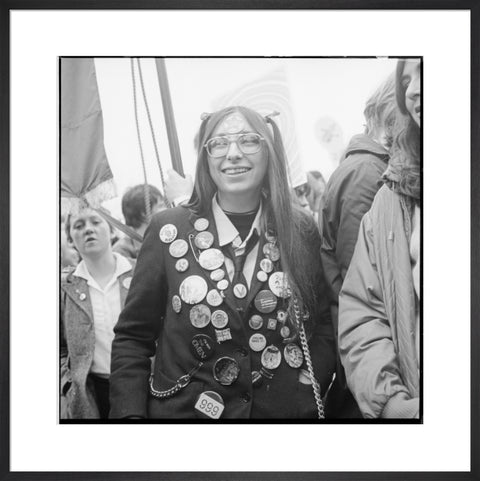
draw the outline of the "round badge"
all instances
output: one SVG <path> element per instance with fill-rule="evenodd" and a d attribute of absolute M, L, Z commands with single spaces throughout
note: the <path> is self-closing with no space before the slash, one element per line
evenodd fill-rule
<path fill-rule="evenodd" d="M 279 260 L 280 258 L 280 252 L 279 248 L 272 243 L 268 243 L 263 246 L 263 252 L 271 261 L 275 262 Z"/>
<path fill-rule="evenodd" d="M 209 225 L 209 221 L 205 218 L 199 218 L 195 221 L 194 226 L 194 227 L 198 232 L 203 231 L 207 229 Z"/>
<path fill-rule="evenodd" d="M 202 251 L 199 257 L 199 262 L 202 268 L 212 271 L 218 268 L 223 265 L 224 261 L 224 256 L 222 252 L 217 249 L 212 248 Z"/>
<path fill-rule="evenodd" d="M 276 309 L 277 303 L 277 297 L 269 290 L 261 290 L 256 296 L 254 302 L 256 308 L 259 312 L 264 313 L 270 313 Z"/>
<path fill-rule="evenodd" d="M 284 338 L 288 338 L 290 336 L 290 332 L 291 332 L 289 327 L 287 326 L 283 326 L 280 331 L 280 335 Z"/>
<path fill-rule="evenodd" d="M 280 365 L 282 356 L 280 351 L 275 345 L 269 345 L 262 353 L 261 358 L 261 362 L 263 366 L 267 369 L 276 369 Z"/>
<path fill-rule="evenodd" d="M 197 360 L 204 361 L 209 359 L 213 356 L 215 348 L 215 344 L 211 337 L 207 335 L 203 334 L 196 334 L 192 339 L 190 346 L 190 350 Z"/>
<path fill-rule="evenodd" d="M 287 312 L 283 310 L 279 310 L 277 313 L 277 320 L 282 323 L 286 322 L 287 318 Z"/>
<path fill-rule="evenodd" d="M 184 272 L 188 269 L 189 265 L 188 259 L 182 258 L 176 262 L 175 267 L 178 272 Z"/>
<path fill-rule="evenodd" d="M 228 323 L 228 315 L 222 310 L 217 310 L 212 313 L 211 320 L 213 326 L 218 329 L 223 329 Z"/>
<path fill-rule="evenodd" d="M 263 283 L 263 282 L 267 281 L 268 277 L 268 275 L 265 271 L 261 270 L 257 272 L 257 278 L 259 281 Z"/>
<path fill-rule="evenodd" d="M 188 304 L 196 304 L 202 301 L 205 297 L 207 293 L 208 289 L 207 282 L 201 277 L 197 275 L 192 275 L 183 280 L 179 288 L 179 293 L 182 300 Z"/>
<path fill-rule="evenodd" d="M 177 235 L 177 228 L 172 224 L 165 224 L 161 229 L 159 233 L 160 240 L 165 243 L 170 243 L 174 241 L 176 239 Z"/>
<path fill-rule="evenodd" d="M 196 246 L 200 249 L 204 250 L 210 248 L 212 245 L 214 241 L 214 235 L 207 231 L 202 231 L 195 236 L 194 242 Z"/>
<path fill-rule="evenodd" d="M 237 362 L 233 358 L 227 357 L 222 357 L 217 360 L 213 368 L 213 375 L 215 380 L 221 384 L 227 386 L 232 384 L 237 379 L 240 372 L 240 368 Z"/>
<path fill-rule="evenodd" d="M 265 231 L 265 237 L 267 241 L 271 243 L 275 243 L 276 241 L 276 236 L 271 232 L 267 231 L 266 233 Z"/>
<path fill-rule="evenodd" d="M 284 356 L 285 360 L 290 367 L 295 368 L 299 368 L 303 363 L 304 358 L 302 351 L 298 345 L 290 343 L 285 346 L 284 351 Z"/>
<path fill-rule="evenodd" d="M 291 296 L 291 290 L 289 286 L 288 278 L 286 274 L 282 272 L 275 272 L 270 275 L 268 282 L 271 291 L 278 297 L 286 299 Z"/>
<path fill-rule="evenodd" d="M 174 295 L 172 298 L 172 307 L 174 311 L 174 312 L 179 313 L 181 310 L 181 300 L 179 296 L 178 295 Z"/>
<path fill-rule="evenodd" d="M 216 289 L 211 289 L 207 294 L 207 295 L 206 299 L 208 304 L 214 307 L 216 307 L 223 303 L 223 298 L 220 294 Z"/>
<path fill-rule="evenodd" d="M 86 295 L 85 293 L 80 293 L 79 298 L 81 301 L 85 300 L 87 296 Z"/>
<path fill-rule="evenodd" d="M 190 311 L 190 320 L 192 325 L 197 328 L 203 328 L 209 324 L 211 317 L 211 312 L 207 305 L 199 304 L 192 307 Z"/>
<path fill-rule="evenodd" d="M 225 273 L 224 270 L 220 269 L 216 269 L 210 273 L 210 277 L 213 281 L 217 281 L 216 282 L 221 280 L 225 277 Z"/>
<path fill-rule="evenodd" d="M 217 287 L 219 290 L 223 290 L 227 289 L 229 284 L 228 280 L 224 279 L 222 279 L 217 283 Z"/>
<path fill-rule="evenodd" d="M 256 330 L 260 329 L 262 327 L 263 323 L 263 319 L 261 316 L 257 315 L 253 315 L 249 320 L 249 325 L 251 329 Z"/>
<path fill-rule="evenodd" d="M 249 345 L 252 350 L 256 352 L 260 352 L 261 351 L 265 348 L 266 344 L 266 337 L 259 333 L 255 333 L 250 337 L 249 341 Z"/>
<path fill-rule="evenodd" d="M 187 253 L 188 249 L 188 245 L 186 241 L 182 239 L 177 239 L 171 243 L 169 247 L 169 251 L 170 255 L 176 258 L 178 258 L 182 257 Z"/>
<path fill-rule="evenodd" d="M 233 288 L 233 292 L 236 298 L 243 299 L 247 294 L 247 289 L 245 285 L 238 283 Z"/>
<path fill-rule="evenodd" d="M 265 258 L 260 261 L 260 267 L 264 272 L 268 273 L 272 272 L 273 268 L 273 264 L 271 260 L 267 258 Z"/>
<path fill-rule="evenodd" d="M 125 278 L 122 283 L 124 287 L 124 288 L 129 289 L 131 284 L 132 278 L 133 277 L 127 277 L 129 278 Z"/>

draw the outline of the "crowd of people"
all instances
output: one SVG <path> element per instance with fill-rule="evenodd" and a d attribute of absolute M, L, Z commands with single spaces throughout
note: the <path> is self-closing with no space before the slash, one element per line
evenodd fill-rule
<path fill-rule="evenodd" d="M 273 114 L 264 116 L 242 105 L 203 115 L 195 143 L 198 155 L 194 179 L 169 172 L 164 197 L 154 186 L 142 185 L 131 188 L 121 199 L 125 223 L 142 241 L 125 236 L 114 241 L 115 232 L 98 211 L 88 207 L 63 219 L 61 296 L 60 405 L 61 419 L 375 419 L 420 419 L 420 262 L 421 188 L 420 129 L 421 124 L 420 61 L 401 58 L 395 70 L 377 89 L 365 105 L 365 131 L 352 138 L 337 168 L 326 183 L 320 171 L 309 171 L 304 185 L 291 189 L 282 137 Z"/>

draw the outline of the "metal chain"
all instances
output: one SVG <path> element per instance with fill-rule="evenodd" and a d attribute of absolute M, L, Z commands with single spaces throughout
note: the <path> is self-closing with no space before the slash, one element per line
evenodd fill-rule
<path fill-rule="evenodd" d="M 142 91 L 143 97 L 148 119 L 151 133 L 155 152 L 156 159 L 158 166 L 160 174 L 163 192 L 165 193 L 165 181 L 162 167 L 160 161 L 156 139 L 152 121 L 145 91 L 142 72 L 139 58 L 137 58 L 137 65 L 139 73 L 140 83 Z M 170 203 L 166 197 L 165 200 L 167 207 L 170 207 Z"/>
<path fill-rule="evenodd" d="M 203 362 L 199 362 L 199 364 L 195 367 L 187 374 L 182 376 L 178 379 L 173 387 L 167 390 L 161 391 L 156 390 L 153 386 L 154 377 L 151 373 L 149 380 L 150 394 L 154 397 L 161 399 L 169 398 L 175 395 L 179 391 L 184 388 L 190 383 L 192 379 L 194 374 L 203 366 Z"/>
<path fill-rule="evenodd" d="M 131 70 L 132 78 L 133 94 L 134 108 L 137 136 L 141 157 L 143 171 L 144 177 L 144 197 L 146 210 L 147 220 L 149 224 L 152 214 L 150 192 L 148 188 L 148 184 L 146 168 L 140 131 L 138 116 L 138 108 L 136 90 L 137 92 L 136 84 L 134 66 L 134 61 L 131 57 Z"/>
<path fill-rule="evenodd" d="M 315 401 L 317 406 L 318 418 L 323 420 L 325 417 L 323 403 L 321 397 L 320 386 L 314 375 L 313 366 L 303 321 L 302 319 L 297 297 L 293 295 L 293 303 L 295 319 L 297 326 L 299 329 L 299 335 L 309 374 L 312 385 Z"/>

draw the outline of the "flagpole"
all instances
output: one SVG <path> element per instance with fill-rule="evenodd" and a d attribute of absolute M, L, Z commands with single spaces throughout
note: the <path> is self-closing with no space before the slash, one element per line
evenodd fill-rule
<path fill-rule="evenodd" d="M 161 95 L 169 145 L 173 169 L 177 171 L 180 175 L 184 176 L 184 174 L 179 145 L 175 121 L 171 99 L 168 80 L 164 58 L 157 58 L 155 59 Z"/>

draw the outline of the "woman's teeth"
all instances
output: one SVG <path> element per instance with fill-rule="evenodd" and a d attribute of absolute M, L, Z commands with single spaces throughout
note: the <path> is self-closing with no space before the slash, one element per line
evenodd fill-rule
<path fill-rule="evenodd" d="M 233 175 L 242 174 L 247 172 L 251 169 L 242 167 L 243 168 L 228 168 L 223 170 L 224 173 L 228 175 Z"/>

